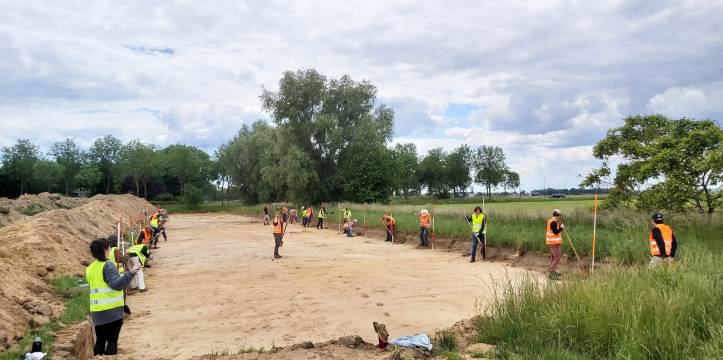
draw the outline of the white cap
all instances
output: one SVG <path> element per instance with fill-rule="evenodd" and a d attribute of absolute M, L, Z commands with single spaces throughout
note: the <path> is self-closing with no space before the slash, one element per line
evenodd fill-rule
<path fill-rule="evenodd" d="M 561 214 L 561 211 L 558 209 L 554 209 L 553 211 L 553 215 L 560 214 Z"/>
<path fill-rule="evenodd" d="M 428 214 L 428 210 L 426 209 L 422 209 L 421 212 L 421 214 L 425 215 Z"/>

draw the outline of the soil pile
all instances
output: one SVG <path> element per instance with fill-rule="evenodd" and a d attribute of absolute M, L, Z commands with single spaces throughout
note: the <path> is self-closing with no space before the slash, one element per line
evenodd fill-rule
<path fill-rule="evenodd" d="M 119 217 L 135 216 L 152 205 L 144 200 L 130 195 L 97 195 L 84 204 L 71 209 L 60 209 L 50 210 L 0 228 L 0 348 L 7 347 L 21 336 L 28 326 L 40 326 L 62 312 L 62 301 L 54 293 L 49 281 L 60 274 L 75 274 L 84 276 L 84 266 L 92 260 L 88 250 L 88 245 L 94 238 L 105 237 L 115 232 L 115 223 Z M 72 206 L 75 202 L 63 199 L 52 202 L 45 202 L 43 206 Z M 35 198 L 52 199 L 52 194 L 41 194 Z M 29 197 L 22 197 L 15 202 L 31 203 Z"/>
<path fill-rule="evenodd" d="M 15 221 L 50 210 L 59 209 L 71 209 L 86 203 L 87 199 L 70 198 L 57 194 L 44 192 L 36 195 L 23 195 L 15 200 L 4 198 L 0 198 L 0 227 L 5 226 Z"/>

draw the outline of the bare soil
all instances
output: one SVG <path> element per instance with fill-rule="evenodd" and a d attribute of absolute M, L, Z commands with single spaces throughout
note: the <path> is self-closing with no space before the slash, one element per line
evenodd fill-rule
<path fill-rule="evenodd" d="M 346 237 L 333 230 L 304 229 L 296 225 L 289 225 L 281 252 L 283 259 L 272 261 L 274 239 L 271 228 L 253 219 L 229 214 L 173 215 L 167 226 L 170 240 L 154 251 L 153 267 L 145 270 L 149 291 L 129 296 L 129 304 L 134 313 L 124 325 L 119 344 L 120 358 L 139 358 L 184 359 L 216 353 L 235 353 L 242 349 L 284 347 L 306 341 L 317 343 L 347 335 L 360 335 L 365 341 L 376 343 L 372 321 L 384 322 L 392 337 L 426 332 L 431 336 L 437 330 L 449 327 L 458 321 L 482 313 L 506 283 L 517 283 L 527 276 L 541 278 L 539 273 L 507 266 L 504 262 L 471 262 L 457 251 L 417 249 L 410 245 L 385 243 L 382 237 Z M 238 355 L 230 358 L 246 359 L 374 359 L 388 357 L 388 353 L 367 348 L 352 349 L 333 344 L 328 344 L 311 350 L 286 348 L 272 353 Z"/>

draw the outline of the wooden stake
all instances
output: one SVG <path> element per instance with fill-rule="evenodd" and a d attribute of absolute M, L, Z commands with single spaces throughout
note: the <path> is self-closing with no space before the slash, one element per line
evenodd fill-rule
<path fill-rule="evenodd" d="M 435 227 L 435 206 L 436 205 L 432 204 L 432 210 L 431 227 L 432 245 L 432 249 L 435 249 L 436 236 Z"/>
<path fill-rule="evenodd" d="M 592 246 L 592 255 L 591 270 L 591 274 L 594 273 L 595 264 L 596 242 L 596 222 L 597 218 L 598 198 L 598 194 L 595 194 L 594 201 L 593 225 Z"/>

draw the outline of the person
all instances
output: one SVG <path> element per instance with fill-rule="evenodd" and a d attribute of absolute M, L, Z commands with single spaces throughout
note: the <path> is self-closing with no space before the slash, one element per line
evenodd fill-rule
<path fill-rule="evenodd" d="M 485 241 L 486 228 L 487 228 L 486 216 L 482 211 L 481 207 L 475 206 L 472 216 L 466 216 L 467 220 L 471 226 L 472 233 L 470 238 L 471 240 L 471 257 L 470 262 L 476 262 L 476 253 L 478 245 L 480 246 L 480 251 L 484 260 L 486 256 Z"/>
<path fill-rule="evenodd" d="M 267 206 L 265 205 L 264 204 L 263 210 L 263 214 L 264 220 L 263 224 L 265 225 L 269 225 L 269 219 L 270 221 L 269 214 L 269 210 Z"/>
<path fill-rule="evenodd" d="M 306 227 L 308 222 L 308 211 L 306 206 L 303 206 L 302 209 L 302 227 Z"/>
<path fill-rule="evenodd" d="M 311 221 L 312 221 L 314 217 L 314 213 L 313 206 L 309 206 L 308 209 L 308 216 L 307 227 L 310 227 L 311 225 Z"/>
<path fill-rule="evenodd" d="M 292 224 L 296 222 L 297 224 L 298 222 L 298 214 L 297 209 L 293 208 L 292 208 L 289 213 L 290 213 L 290 223 Z"/>
<path fill-rule="evenodd" d="M 353 228 L 357 221 L 356 219 L 349 219 L 348 221 L 344 223 L 343 228 L 344 228 L 344 232 L 347 236 L 348 237 L 353 237 L 354 235 Z"/>
<path fill-rule="evenodd" d="M 561 211 L 558 209 L 554 209 L 551 218 L 547 221 L 546 232 L 546 244 L 549 249 L 549 272 L 548 277 L 553 280 L 559 279 L 560 275 L 558 271 L 561 257 L 562 233 L 565 227 L 561 220 Z"/>
<path fill-rule="evenodd" d="M 140 236 L 135 244 L 128 249 L 129 268 L 138 265 L 141 269 L 133 280 L 130 287 L 134 289 L 138 288 L 140 292 L 145 292 L 148 290 L 145 285 L 143 267 L 151 267 L 147 262 L 151 255 L 149 248 Z"/>
<path fill-rule="evenodd" d="M 649 243 L 651 258 L 649 265 L 650 267 L 654 267 L 663 261 L 673 261 L 677 248 L 677 240 L 673 231 L 669 225 L 664 224 L 663 215 L 659 213 L 654 213 L 651 218 L 653 226 L 649 234 Z"/>
<path fill-rule="evenodd" d="M 343 212 L 343 222 L 346 223 L 347 221 L 351 220 L 352 214 L 349 208 L 345 208 Z"/>
<path fill-rule="evenodd" d="M 428 246 L 428 240 L 429 232 L 431 224 L 431 215 L 427 209 L 422 209 L 419 216 L 420 222 L 420 247 Z"/>
<path fill-rule="evenodd" d="M 393 242 L 394 227 L 395 223 L 395 219 L 391 216 L 389 214 L 385 214 L 382 219 L 385 224 L 386 224 L 387 233 L 386 240 L 384 241 L 389 241 Z"/>
<path fill-rule="evenodd" d="M 284 206 L 282 210 L 282 219 L 285 224 L 289 219 L 289 211 L 288 207 Z"/>
<path fill-rule="evenodd" d="M 165 224 L 168 220 L 168 217 L 167 210 L 163 208 L 162 207 L 159 211 L 158 219 L 159 221 L 159 230 L 163 237 L 164 237 L 164 241 L 167 241 L 167 236 L 165 228 Z"/>
<path fill-rule="evenodd" d="M 283 220 L 280 216 L 279 212 L 277 211 L 274 218 L 273 223 L 273 234 L 275 242 L 274 254 L 274 258 L 277 259 L 281 258 L 281 255 L 279 253 L 279 249 L 283 244 L 284 228 L 284 224 Z"/>
<path fill-rule="evenodd" d="M 121 275 L 114 264 L 108 260 L 109 250 L 109 243 L 107 239 L 100 238 L 92 241 L 90 245 L 90 251 L 94 261 L 85 269 L 85 274 L 89 287 L 89 309 L 96 336 L 94 347 L 94 355 L 116 355 L 118 339 L 123 322 L 125 300 L 122 292 L 140 270 L 140 265 L 135 265 Z"/>
<path fill-rule="evenodd" d="M 158 249 L 157 242 L 158 244 L 158 239 L 159 235 L 163 235 L 165 240 L 167 241 L 165 230 L 163 226 L 164 221 L 161 212 L 166 210 L 159 210 L 159 212 L 154 213 L 151 217 L 149 223 L 152 235 L 151 239 L 150 244 L 153 249 Z"/>
<path fill-rule="evenodd" d="M 323 224 L 324 220 L 326 217 L 326 212 L 325 207 L 322 206 L 319 210 L 317 223 L 316 225 L 316 229 L 324 229 Z"/>

